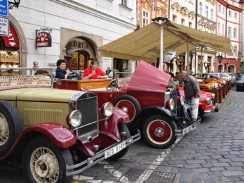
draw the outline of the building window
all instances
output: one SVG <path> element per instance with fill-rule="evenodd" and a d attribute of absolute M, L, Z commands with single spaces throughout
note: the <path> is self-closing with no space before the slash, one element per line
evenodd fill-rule
<path fill-rule="evenodd" d="M 207 19 L 209 15 L 207 14 L 209 14 L 208 10 L 208 6 L 204 7 L 207 9 L 205 9 L 206 13 L 205 11 L 206 15 L 206 17 Z"/>
<path fill-rule="evenodd" d="M 236 39 L 237 39 L 237 28 L 234 28 L 233 33 L 233 38 Z"/>
<path fill-rule="evenodd" d="M 219 21 L 218 23 L 218 33 L 220 36 L 221 32 L 221 26 Z"/>
<path fill-rule="evenodd" d="M 230 35 L 232 34 L 231 27 L 228 27 L 228 38 L 229 38 L 233 37 Z"/>
<path fill-rule="evenodd" d="M 234 12 L 234 18 L 237 19 L 238 19 L 238 15 L 237 12 Z"/>
<path fill-rule="evenodd" d="M 121 5 L 128 7 L 128 1 L 126 0 L 121 0 Z"/>
<path fill-rule="evenodd" d="M 219 4 L 218 7 L 218 12 L 221 13 L 221 4 Z"/>
<path fill-rule="evenodd" d="M 181 25 L 185 25 L 185 19 L 181 19 Z"/>
<path fill-rule="evenodd" d="M 177 16 L 175 15 L 173 15 L 173 19 L 172 17 L 173 22 L 177 23 Z"/>
<path fill-rule="evenodd" d="M 236 44 L 234 47 L 233 45 L 233 52 L 234 52 L 236 56 L 238 56 L 238 52 Z"/>
<path fill-rule="evenodd" d="M 225 7 L 223 7 L 222 10 L 222 14 L 225 15 Z"/>
<path fill-rule="evenodd" d="M 202 15 L 202 3 L 200 1 L 199 6 L 199 14 Z"/>
<path fill-rule="evenodd" d="M 143 11 L 143 22 L 142 23 L 143 27 L 149 24 L 149 13 L 147 11 Z"/>
<path fill-rule="evenodd" d="M 210 19 L 214 21 L 214 10 L 212 8 L 210 11 L 211 15 L 210 13 Z"/>
<path fill-rule="evenodd" d="M 222 32 L 221 30 L 222 35 L 225 35 L 225 26 L 226 25 L 222 24 Z"/>
<path fill-rule="evenodd" d="M 232 18 L 232 11 L 230 9 L 228 12 L 228 17 Z"/>
<path fill-rule="evenodd" d="M 189 22 L 189 27 L 192 28 L 192 22 Z"/>

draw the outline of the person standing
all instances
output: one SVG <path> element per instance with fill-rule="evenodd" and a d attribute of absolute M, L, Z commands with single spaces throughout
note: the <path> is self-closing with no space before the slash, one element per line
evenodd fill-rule
<path fill-rule="evenodd" d="M 70 72 L 68 68 L 66 66 L 66 61 L 63 59 L 59 59 L 56 64 L 57 66 L 55 78 L 66 79 L 67 79 L 68 76 Z"/>
<path fill-rule="evenodd" d="M 105 70 L 106 76 L 107 74 L 109 78 L 113 78 L 113 72 L 109 66 L 108 65 L 106 72 Z"/>
<path fill-rule="evenodd" d="M 83 79 L 103 79 L 108 78 L 108 75 L 99 68 L 99 64 L 98 60 L 94 59 L 91 62 L 90 67 L 86 69 L 85 69 L 83 77 Z"/>
<path fill-rule="evenodd" d="M 33 61 L 33 70 L 31 70 L 31 75 L 35 75 L 36 72 L 39 66 L 38 62 L 37 61 Z"/>
<path fill-rule="evenodd" d="M 190 75 L 189 74 L 187 71 L 182 71 L 181 76 L 182 79 L 185 96 L 186 102 L 191 106 L 191 110 L 192 120 L 195 121 L 197 120 L 198 116 L 198 110 L 200 94 L 199 84 L 197 80 L 197 79 Z"/>

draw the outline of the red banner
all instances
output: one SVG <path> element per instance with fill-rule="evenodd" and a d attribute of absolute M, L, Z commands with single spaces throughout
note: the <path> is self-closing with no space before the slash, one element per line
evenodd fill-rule
<path fill-rule="evenodd" d="M 12 25 L 10 23 L 9 36 L 2 36 L 4 43 L 4 47 L 9 48 L 14 48 L 18 49 L 19 47 L 19 42 L 17 34 Z"/>

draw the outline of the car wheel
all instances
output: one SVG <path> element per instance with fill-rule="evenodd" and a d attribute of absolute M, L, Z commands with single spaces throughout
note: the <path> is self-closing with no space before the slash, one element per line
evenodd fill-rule
<path fill-rule="evenodd" d="M 198 111 L 198 116 L 202 119 L 204 114 L 204 110 L 199 106 Z"/>
<path fill-rule="evenodd" d="M 128 95 L 124 95 L 119 97 L 113 102 L 114 106 L 115 106 L 119 108 L 125 112 L 129 115 L 129 121 L 126 122 L 127 126 L 130 127 L 132 126 L 134 121 L 133 121 L 140 112 L 141 110 L 141 108 L 140 104 L 137 99 L 132 96 Z"/>
<path fill-rule="evenodd" d="M 167 148 L 173 144 L 176 140 L 177 138 L 175 134 L 175 131 L 176 127 L 175 123 L 161 115 L 155 115 L 148 118 L 143 125 L 142 134 L 145 140 L 151 147 L 158 148 Z"/>
<path fill-rule="evenodd" d="M 20 134 L 22 132 L 23 128 L 22 122 L 19 114 L 16 108 L 10 103 L 2 100 L 1 102 L 0 100 L 0 156 L 1 156 L 7 153 L 14 143 L 17 138 Z"/>
<path fill-rule="evenodd" d="M 124 122 L 118 124 L 119 131 L 121 135 L 121 143 L 124 140 L 128 139 L 129 137 L 130 139 L 130 133 L 128 129 L 128 128 Z M 108 158 L 107 160 L 114 161 L 118 160 L 119 159 L 125 155 L 128 151 L 130 146 L 127 146 L 127 147 L 114 155 Z"/>
<path fill-rule="evenodd" d="M 57 182 L 61 182 L 63 183 L 72 181 L 72 177 L 66 177 L 66 165 L 73 165 L 73 160 L 69 149 L 61 149 L 56 146 L 48 139 L 43 137 L 40 137 L 35 139 L 27 145 L 23 155 L 23 160 L 22 158 L 24 176 L 28 182 L 35 182 L 40 183 L 47 182 L 45 183 L 51 182 L 55 183 Z"/>

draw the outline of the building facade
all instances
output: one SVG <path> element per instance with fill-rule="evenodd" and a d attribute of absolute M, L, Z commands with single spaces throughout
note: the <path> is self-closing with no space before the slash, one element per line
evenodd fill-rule
<path fill-rule="evenodd" d="M 240 63 L 241 57 L 240 59 L 241 39 L 241 22 L 242 4 L 232 0 L 218 0 L 217 3 L 216 10 L 217 8 L 217 34 L 220 35 L 230 38 L 232 45 L 233 52 L 235 53 L 235 56 L 219 52 L 220 53 L 216 53 L 221 56 L 222 60 L 220 59 L 216 59 L 217 64 L 215 68 L 216 73 L 217 72 L 240 72 Z"/>
<path fill-rule="evenodd" d="M 42 0 L 40 1 L 26 0 L 22 1 L 18 9 L 14 8 L 9 11 L 10 15 L 10 32 L 9 36 L 1 36 L 0 43 L 1 67 L 32 67 L 32 61 L 38 61 L 40 67 L 56 67 L 56 62 L 59 58 L 63 58 L 67 59 L 69 67 L 76 70 L 82 70 L 89 66 L 89 59 L 98 57 L 101 63 L 101 67 L 105 70 L 107 66 L 111 66 L 113 63 L 111 58 L 105 58 L 99 57 L 97 48 L 135 30 L 137 23 L 137 2 L 133 0 L 101 0 L 97 1 L 83 0 Z M 49 47 L 44 47 L 45 44 L 39 43 L 43 40 L 47 39 L 51 40 Z M 45 33 L 50 33 L 49 39 Z"/>

